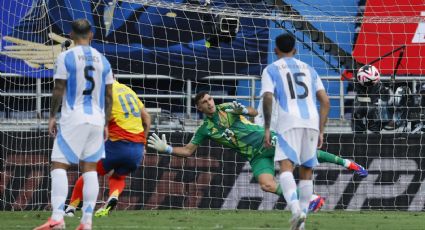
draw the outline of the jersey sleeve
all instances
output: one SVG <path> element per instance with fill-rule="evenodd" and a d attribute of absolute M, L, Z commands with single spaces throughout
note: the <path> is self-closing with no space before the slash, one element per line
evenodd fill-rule
<path fill-rule="evenodd" d="M 138 95 L 136 95 L 138 106 L 140 109 L 144 108 L 144 104 L 143 103 L 137 96 Z"/>
<path fill-rule="evenodd" d="M 192 138 L 191 143 L 195 145 L 201 145 L 203 141 L 207 138 L 207 133 L 206 126 L 203 124 L 197 129 Z"/>
<path fill-rule="evenodd" d="M 106 85 L 111 84 L 114 82 L 113 75 L 110 63 L 109 62 L 106 58 L 106 57 L 102 55 L 102 60 L 104 67 L 103 74 L 106 74 L 105 79 L 105 83 Z"/>
<path fill-rule="evenodd" d="M 68 78 L 68 73 L 65 64 L 65 54 L 63 53 L 61 53 L 57 58 L 55 65 L 55 72 L 53 77 L 55 78 L 53 79 L 60 79 L 67 80 Z"/>
<path fill-rule="evenodd" d="M 261 90 L 260 95 L 262 95 L 267 92 L 274 93 L 275 87 L 275 85 L 274 85 L 270 75 L 268 71 L 268 70 L 270 67 L 271 66 L 267 66 L 263 71 L 261 78 Z"/>
<path fill-rule="evenodd" d="M 313 83 L 315 86 L 316 92 L 322 90 L 324 90 L 324 86 L 320 78 L 320 77 L 317 72 L 313 68 L 309 66 L 310 71 L 311 75 L 312 78 L 314 82 Z"/>
<path fill-rule="evenodd" d="M 316 82 L 316 92 L 320 90 L 325 90 L 324 87 L 324 86 L 320 78 L 321 77 L 317 77 Z"/>

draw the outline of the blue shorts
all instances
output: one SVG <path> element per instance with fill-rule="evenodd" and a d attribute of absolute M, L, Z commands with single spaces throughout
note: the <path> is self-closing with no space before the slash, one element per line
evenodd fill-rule
<path fill-rule="evenodd" d="M 104 170 L 107 172 L 111 171 L 113 169 L 115 174 L 122 175 L 126 175 L 136 170 L 140 164 L 143 158 L 144 148 L 144 143 L 138 143 L 123 141 L 111 141 L 109 140 L 105 142 L 105 149 L 106 157 L 101 160 L 103 165 Z"/>

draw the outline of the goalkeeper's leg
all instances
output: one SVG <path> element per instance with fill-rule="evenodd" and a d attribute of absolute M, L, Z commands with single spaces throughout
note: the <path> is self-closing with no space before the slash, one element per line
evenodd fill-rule
<path fill-rule="evenodd" d="M 317 157 L 319 162 L 322 163 L 331 163 L 339 165 L 344 167 L 352 171 L 353 171 L 361 177 L 365 177 L 368 175 L 368 171 L 362 166 L 353 161 L 347 160 L 349 159 L 344 159 L 340 157 L 325 151 L 319 150 L 317 152 Z"/>
<path fill-rule="evenodd" d="M 255 159 L 250 162 L 254 176 L 259 183 L 260 186 L 263 191 L 273 193 L 279 196 L 283 196 L 282 188 L 280 184 L 275 181 L 274 177 L 275 173 L 274 162 L 273 158 L 266 157 L 260 158 Z M 311 198 L 309 208 L 309 212 L 315 212 L 319 211 L 324 204 L 325 200 L 324 198 L 318 195 L 313 194 Z"/>

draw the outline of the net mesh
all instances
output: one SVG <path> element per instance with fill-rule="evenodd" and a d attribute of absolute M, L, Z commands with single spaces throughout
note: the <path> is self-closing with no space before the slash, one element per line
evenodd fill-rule
<path fill-rule="evenodd" d="M 75 2 L 62 0 L 9 1 L 1 2 L 0 91 L 0 205 L 2 210 L 30 210 L 49 209 L 50 189 L 49 162 L 53 141 L 46 132 L 55 58 L 63 49 L 62 43 L 69 38 L 70 22 L 78 18 L 87 18 L 93 25 L 94 38 L 91 45 L 105 55 L 110 62 L 119 81 L 131 87 L 144 102 L 153 119 L 152 132 L 165 133 L 173 146 L 181 146 L 189 142 L 202 117 L 193 104 L 193 96 L 204 89 L 213 95 L 217 104 L 236 100 L 254 107 L 258 106 L 261 71 L 276 58 L 273 50 L 275 37 L 284 32 L 292 34 L 297 40 L 297 58 L 309 64 L 321 75 L 331 101 L 331 110 L 324 150 L 356 161 L 369 169 L 370 175 L 364 180 L 340 166 L 322 164 L 315 172 L 315 192 L 327 198 L 325 209 L 384 209 L 423 210 L 425 201 L 423 147 L 423 88 L 421 78 L 424 65 L 421 56 L 424 31 L 423 13 L 425 9 L 422 1 L 357 1 L 327 0 L 319 2 L 311 0 L 265 1 L 163 1 L 135 1 L 101 0 Z M 286 209 L 284 198 L 263 192 L 254 179 L 248 162 L 231 150 L 211 142 L 205 142 L 192 157 L 186 159 L 160 154 L 148 148 L 141 167 L 127 177 L 127 185 L 119 201 L 118 209 L 212 208 L 235 209 Z M 354 77 L 359 66 L 373 62 L 381 71 L 382 91 L 369 92 L 370 97 L 376 96 L 372 112 L 366 109 L 365 116 L 359 117 L 358 93 L 358 81 L 339 81 L 342 73 L 344 78 Z M 102 176 L 99 202 L 106 200 L 108 195 L 108 180 Z M 68 174 L 71 189 L 79 174 L 79 168 L 73 165 Z M 380 123 L 379 131 L 370 129 L 370 120 Z M 374 34 L 379 41 L 374 44 L 369 37 Z M 402 49 L 404 53 L 401 64 L 397 65 Z M 392 130 L 390 120 L 395 130 L 385 131 L 383 125 Z M 398 25 L 395 31 L 390 25 Z M 411 48 L 411 43 L 419 46 Z"/>

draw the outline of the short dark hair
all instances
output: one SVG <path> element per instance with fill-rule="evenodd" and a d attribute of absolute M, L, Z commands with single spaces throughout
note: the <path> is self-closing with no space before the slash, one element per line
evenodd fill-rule
<path fill-rule="evenodd" d="M 195 105 L 198 105 L 198 102 L 207 94 L 208 94 L 210 93 L 206 91 L 202 91 L 198 93 L 197 93 L 194 100 L 195 100 Z"/>
<path fill-rule="evenodd" d="M 91 26 L 89 21 L 86 19 L 79 19 L 75 20 L 71 23 L 72 31 L 74 35 L 80 37 L 84 37 L 88 35 L 91 30 Z"/>
<path fill-rule="evenodd" d="M 276 41 L 276 46 L 280 51 L 284 53 L 288 53 L 292 51 L 294 49 L 295 45 L 295 39 L 292 35 L 288 34 L 284 33 L 286 34 L 282 34 L 277 37 L 276 38 L 275 43 Z"/>

